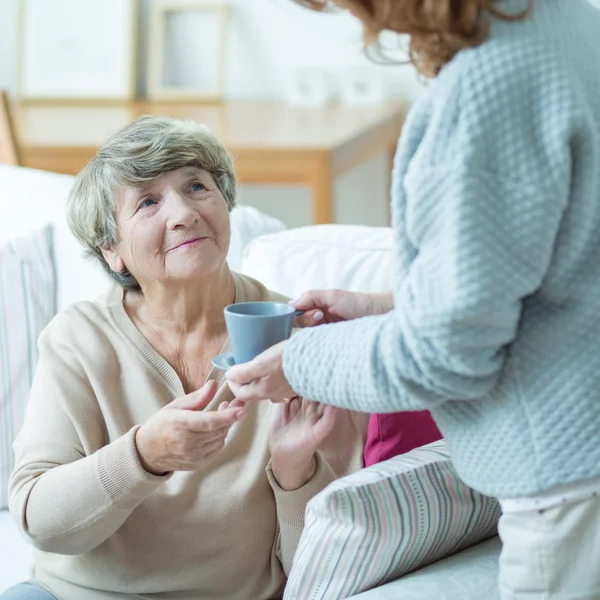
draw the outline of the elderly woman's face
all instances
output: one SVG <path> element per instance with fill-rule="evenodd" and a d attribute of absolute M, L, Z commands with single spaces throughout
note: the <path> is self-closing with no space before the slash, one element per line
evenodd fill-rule
<path fill-rule="evenodd" d="M 206 276 L 221 268 L 226 259 L 230 240 L 230 223 L 227 205 L 211 174 L 204 170 L 193 167 L 185 167 L 161 175 L 142 187 L 122 186 L 116 190 L 116 218 L 120 242 L 105 256 L 113 270 L 121 270 L 124 265 L 141 284 L 160 281 L 181 280 Z"/>

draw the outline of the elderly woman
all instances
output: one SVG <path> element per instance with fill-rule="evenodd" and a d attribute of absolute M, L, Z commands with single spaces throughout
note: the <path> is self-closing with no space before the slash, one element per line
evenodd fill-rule
<path fill-rule="evenodd" d="M 144 116 L 115 134 L 79 175 L 69 201 L 68 216 L 72 232 L 104 266 L 116 285 L 97 301 L 76 303 L 59 314 L 39 337 L 40 358 L 23 428 L 15 443 L 16 467 L 10 483 L 10 506 L 22 530 L 37 551 L 33 579 L 6 592 L 1 598 L 97 600 L 133 598 L 255 600 L 280 597 L 301 531 L 306 503 L 336 477 L 360 467 L 366 422 L 363 416 L 298 399 L 282 404 L 256 403 L 246 406 L 232 395 L 221 373 L 211 367 L 211 359 L 229 347 L 222 309 L 235 301 L 286 301 L 252 279 L 230 272 L 226 260 L 230 236 L 229 214 L 235 203 L 236 187 L 231 159 L 215 138 L 196 124 Z"/>

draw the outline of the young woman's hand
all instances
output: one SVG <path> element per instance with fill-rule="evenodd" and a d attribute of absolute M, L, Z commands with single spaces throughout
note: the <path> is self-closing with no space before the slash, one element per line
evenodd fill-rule
<path fill-rule="evenodd" d="M 225 377 L 234 396 L 245 402 L 256 400 L 269 400 L 276 402 L 299 395 L 291 387 L 285 376 L 283 369 L 283 355 L 285 347 L 288 342 L 287 340 L 269 348 L 249 362 L 231 367 L 226 373 Z"/>
<path fill-rule="evenodd" d="M 280 486 L 285 490 L 291 491 L 299 488 L 306 484 L 314 475 L 316 468 L 316 462 L 315 453 L 318 447 L 332 430 L 335 424 L 337 408 L 321 405 L 316 402 L 297 397 L 284 403 L 274 405 L 269 437 L 269 447 L 271 455 L 271 466 L 273 474 Z"/>
<path fill-rule="evenodd" d="M 203 466 L 222 450 L 228 432 L 232 425 L 245 417 L 247 411 L 244 404 L 240 401 L 221 407 L 216 411 L 202 411 L 215 396 L 217 389 L 216 383 L 211 381 L 202 388 L 175 400 L 161 409 L 137 430 L 135 440 L 142 467 L 149 472 L 158 475 L 173 471 L 193 471 Z"/>
<path fill-rule="evenodd" d="M 363 317 L 384 314 L 392 310 L 394 305 L 392 292 L 370 294 L 333 289 L 331 290 L 311 290 L 304 293 L 297 299 L 289 303 L 298 310 L 305 310 L 304 314 L 296 318 L 296 327 L 309 327 L 317 325 L 351 320 Z"/>

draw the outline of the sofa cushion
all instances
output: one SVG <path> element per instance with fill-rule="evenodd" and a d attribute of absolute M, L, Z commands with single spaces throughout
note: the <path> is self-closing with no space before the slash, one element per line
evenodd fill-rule
<path fill-rule="evenodd" d="M 319 225 L 288 230 L 257 238 L 245 248 L 242 265 L 242 272 L 264 283 L 268 288 L 293 298 L 298 296 L 308 289 L 326 289 L 335 288 L 368 292 L 389 290 L 392 286 L 392 253 L 393 231 L 389 228 L 342 225 Z"/>
<path fill-rule="evenodd" d="M 499 560 L 501 549 L 500 537 L 496 536 L 490 539 L 441 560 L 377 588 L 352 596 L 353 600 L 501 600 L 498 588 Z"/>
<path fill-rule="evenodd" d="M 47 226 L 28 236 L 17 238 L 0 247 L 0 509 L 7 506 L 7 486 L 14 462 L 12 444 L 15 436 L 21 426 L 37 359 L 37 339 L 42 330 L 55 314 L 55 279 L 51 255 L 52 227 Z"/>
<path fill-rule="evenodd" d="M 285 599 L 342 599 L 380 585 L 495 535 L 500 511 L 497 501 L 476 492 L 461 482 L 452 466 L 445 441 L 441 440 L 365 469 L 333 483 L 309 502 L 306 512 L 304 529 L 295 557 L 285 594 Z"/>

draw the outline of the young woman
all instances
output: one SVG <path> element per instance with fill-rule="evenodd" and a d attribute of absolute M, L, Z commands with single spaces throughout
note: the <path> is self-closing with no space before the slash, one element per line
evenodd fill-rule
<path fill-rule="evenodd" d="M 447 440 L 455 466 L 465 482 L 481 492 L 498 497 L 502 503 L 500 584 L 502 599 L 600 599 L 600 249 L 600 12 L 586 0 L 387 0 L 335 0 L 364 23 L 368 41 L 385 29 L 410 35 L 410 59 L 431 82 L 405 122 L 395 162 L 392 195 L 396 250 L 396 274 L 393 293 L 371 297 L 331 291 L 307 292 L 294 305 L 306 310 L 305 325 L 320 324 L 227 373 L 234 394 L 244 400 L 305 395 L 333 405 L 372 412 L 429 409 Z M 324 8 L 317 0 L 301 3 Z"/>

